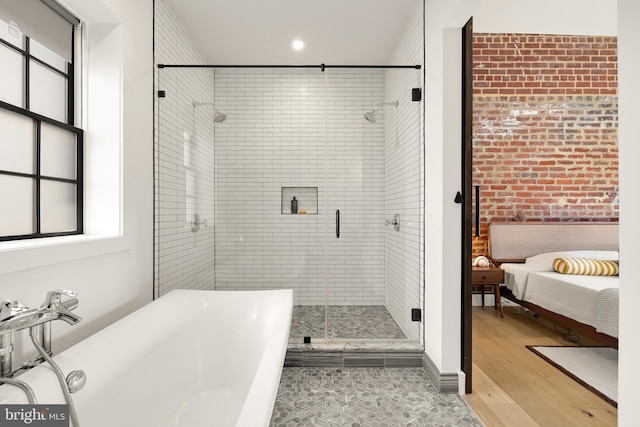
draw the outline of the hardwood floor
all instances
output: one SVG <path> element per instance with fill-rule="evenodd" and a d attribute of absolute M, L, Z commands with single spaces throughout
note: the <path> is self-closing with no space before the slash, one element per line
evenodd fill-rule
<path fill-rule="evenodd" d="M 553 330 L 553 325 L 545 319 L 533 317 L 529 314 L 515 314 L 511 307 L 504 307 L 504 319 L 491 307 L 473 307 L 473 383 L 472 392 L 464 397 L 487 427 L 572 426 L 617 426 L 617 409 L 527 349 L 525 345 L 575 345 L 562 339 L 562 335 Z M 580 345 L 600 345 L 593 341 L 581 336 Z"/>

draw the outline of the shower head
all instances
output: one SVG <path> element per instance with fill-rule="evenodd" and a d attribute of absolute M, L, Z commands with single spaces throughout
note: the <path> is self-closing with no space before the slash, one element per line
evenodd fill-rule
<path fill-rule="evenodd" d="M 394 101 L 396 102 L 387 102 L 379 103 L 371 112 L 367 112 L 363 115 L 366 120 L 371 123 L 376 123 L 377 119 L 376 114 L 377 110 L 382 106 L 386 105 L 393 106 L 397 108 L 399 105 L 399 101 Z"/>
<path fill-rule="evenodd" d="M 214 115 L 214 123 L 222 123 L 226 121 L 227 116 L 226 114 L 216 110 L 215 114 Z"/>
<path fill-rule="evenodd" d="M 216 108 L 213 102 L 192 101 L 192 104 L 194 108 L 201 106 L 205 106 L 208 105 L 213 106 L 214 114 L 214 123 L 222 123 L 226 121 L 227 115 Z"/>
<path fill-rule="evenodd" d="M 364 118 L 369 122 L 374 123 L 376 122 L 376 118 L 375 109 L 374 111 L 368 112 L 367 111 L 364 115 Z"/>

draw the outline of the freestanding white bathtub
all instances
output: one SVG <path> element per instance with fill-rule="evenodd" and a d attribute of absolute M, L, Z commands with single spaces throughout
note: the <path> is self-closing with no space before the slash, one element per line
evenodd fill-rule
<path fill-rule="evenodd" d="M 65 375 L 78 368 L 87 373 L 86 387 L 72 395 L 80 424 L 84 427 L 236 426 L 267 426 L 270 420 L 286 353 L 293 301 L 291 290 L 227 292 L 175 290 L 95 334 L 54 357 Z M 52 370 L 45 363 L 17 377 L 33 387 L 39 404 L 65 403 L 59 384 Z M 25 394 L 15 386 L 3 385 L 0 389 L 0 403 L 28 403 Z"/>

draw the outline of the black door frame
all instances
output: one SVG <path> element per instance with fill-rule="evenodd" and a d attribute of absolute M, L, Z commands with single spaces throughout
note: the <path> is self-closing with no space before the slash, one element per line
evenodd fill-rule
<path fill-rule="evenodd" d="M 461 274 L 462 280 L 462 353 L 461 358 L 462 370 L 465 374 L 465 393 L 471 393 L 472 387 L 472 229 L 473 225 L 472 214 L 472 178 L 472 158 L 473 94 L 473 18 L 470 18 L 462 29 L 462 133 L 462 188 L 463 212 L 461 224 L 462 234 Z"/>

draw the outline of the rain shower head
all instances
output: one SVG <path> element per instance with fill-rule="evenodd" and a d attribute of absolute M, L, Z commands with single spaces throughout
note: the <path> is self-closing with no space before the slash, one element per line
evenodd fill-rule
<path fill-rule="evenodd" d="M 399 105 L 399 101 L 394 101 L 396 102 L 386 102 L 380 103 L 370 112 L 365 112 L 363 116 L 368 122 L 372 123 L 376 123 L 377 119 L 376 114 L 377 110 L 382 106 L 386 105 L 393 106 L 397 108 Z"/>
<path fill-rule="evenodd" d="M 214 123 L 222 123 L 226 121 L 227 115 L 216 108 L 213 102 L 192 101 L 192 104 L 194 108 L 201 106 L 205 106 L 208 105 L 213 106 L 214 114 Z"/>

